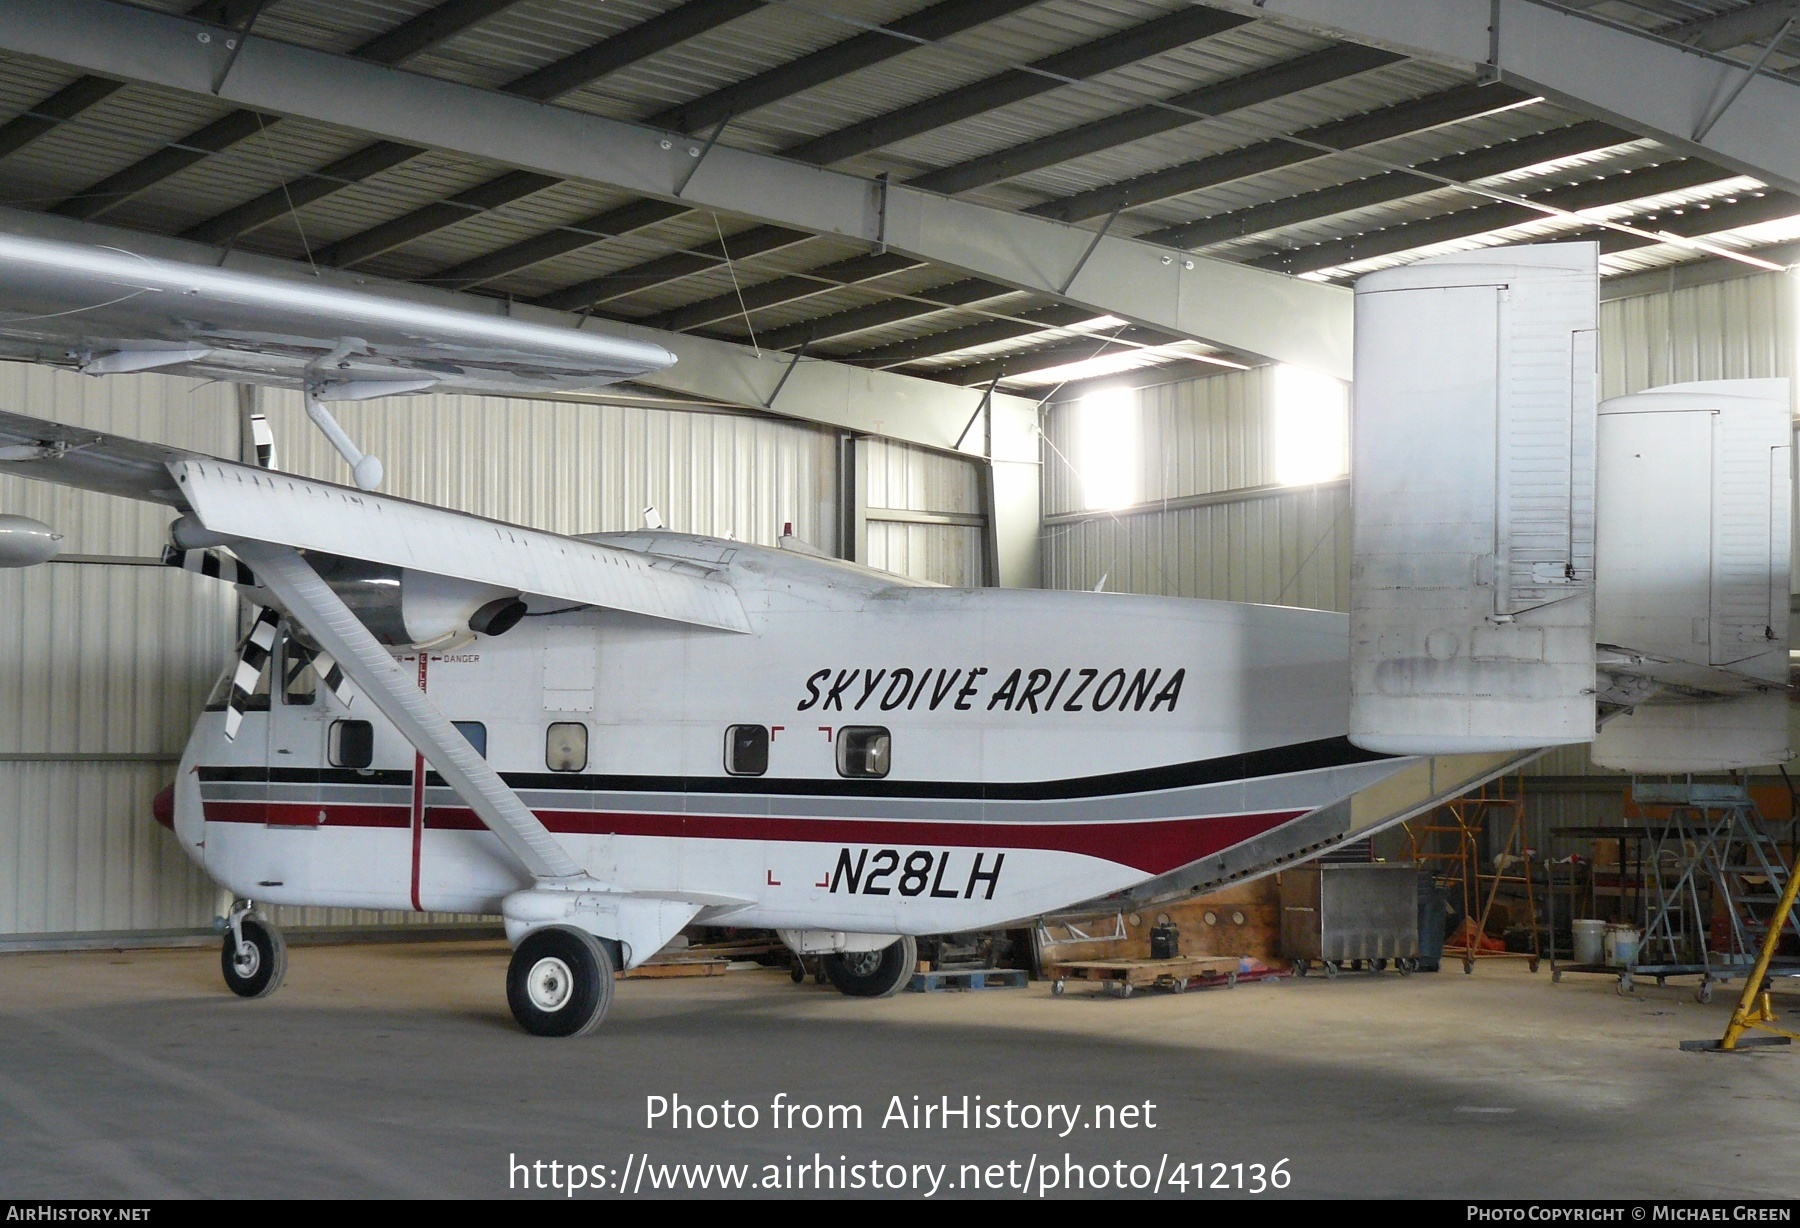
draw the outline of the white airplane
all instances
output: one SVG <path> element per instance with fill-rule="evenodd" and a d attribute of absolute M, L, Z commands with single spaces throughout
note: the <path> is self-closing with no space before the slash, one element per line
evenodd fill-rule
<path fill-rule="evenodd" d="M 643 963 L 690 923 L 772 928 L 850 995 L 890 995 L 912 975 L 916 935 L 990 928 L 1096 899 L 1164 899 L 1257 875 L 1400 821 L 1553 745 L 1596 740 L 1596 759 L 1646 770 L 1703 770 L 1786 758 L 1788 395 L 1783 381 L 1692 386 L 1594 406 L 1597 252 L 1591 243 L 1476 252 L 1375 274 L 1359 285 L 1353 613 L 1103 593 L 944 589 L 824 557 L 789 538 L 773 548 L 659 530 L 563 537 L 372 493 L 378 475 L 323 409 L 329 397 L 437 386 L 503 391 L 593 386 L 671 361 L 655 347 L 407 303 L 337 286 L 270 279 L 34 240 L 0 238 L 0 350 L 97 372 L 167 368 L 299 385 L 362 489 L 0 412 L 0 471 L 168 505 L 174 513 L 169 562 L 236 584 L 255 617 L 191 737 L 161 815 L 189 855 L 236 896 L 221 957 L 228 986 L 248 998 L 274 992 L 286 968 L 283 939 L 251 902 L 501 914 L 513 948 L 506 993 L 517 1020 L 536 1035 L 585 1034 L 606 1015 L 616 970 Z M 27 566 L 54 554 L 52 529 L 13 516 L 0 525 L 0 562 Z"/>

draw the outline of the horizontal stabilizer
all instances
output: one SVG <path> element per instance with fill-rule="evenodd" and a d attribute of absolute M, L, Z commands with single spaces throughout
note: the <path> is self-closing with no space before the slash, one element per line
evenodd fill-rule
<path fill-rule="evenodd" d="M 749 631 L 748 619 L 734 588 L 705 574 L 675 569 L 645 555 L 291 475 L 213 459 L 190 459 L 171 462 L 169 472 L 203 527 L 215 533 L 356 558 L 581 603 L 726 630 Z"/>
<path fill-rule="evenodd" d="M 1681 774 L 1737 770 L 1785 762 L 1793 754 L 1789 748 L 1788 701 L 1784 690 L 1718 699 L 1646 702 L 1603 723 L 1594 741 L 1591 758 L 1600 766 L 1641 774 Z"/>

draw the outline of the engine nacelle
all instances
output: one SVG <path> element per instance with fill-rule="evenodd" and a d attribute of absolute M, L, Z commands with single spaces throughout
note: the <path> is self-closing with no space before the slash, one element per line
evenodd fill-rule
<path fill-rule="evenodd" d="M 307 561 L 381 643 L 392 647 L 439 650 L 454 646 L 474 634 L 499 635 L 512 628 L 527 611 L 517 592 L 494 586 L 383 564 L 310 552 Z"/>
<path fill-rule="evenodd" d="M 0 515 L 0 567 L 15 568 L 33 566 L 47 561 L 59 554 L 61 537 L 49 526 L 32 518 L 19 515 Z"/>

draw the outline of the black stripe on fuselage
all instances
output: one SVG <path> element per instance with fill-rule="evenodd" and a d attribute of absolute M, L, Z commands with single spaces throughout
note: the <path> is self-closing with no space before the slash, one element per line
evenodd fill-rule
<path fill-rule="evenodd" d="M 1291 774 L 1382 760 L 1392 757 L 1364 750 L 1339 737 L 1186 763 L 1093 776 L 1030 782 L 982 782 L 741 777 L 713 777 L 501 772 L 503 782 L 518 790 L 638 793 L 672 793 L 1032 801 L 1138 794 Z M 198 768 L 201 781 L 410 785 L 410 771 L 315 768 L 203 767 Z M 442 788 L 443 779 L 431 771 L 426 784 Z"/>

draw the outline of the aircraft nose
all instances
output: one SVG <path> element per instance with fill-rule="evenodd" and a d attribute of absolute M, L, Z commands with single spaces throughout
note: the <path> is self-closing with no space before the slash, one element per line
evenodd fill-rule
<path fill-rule="evenodd" d="M 174 800 L 175 788 L 172 783 L 157 793 L 153 799 L 151 808 L 153 816 L 158 823 L 172 831 L 174 830 L 175 805 Z"/>

